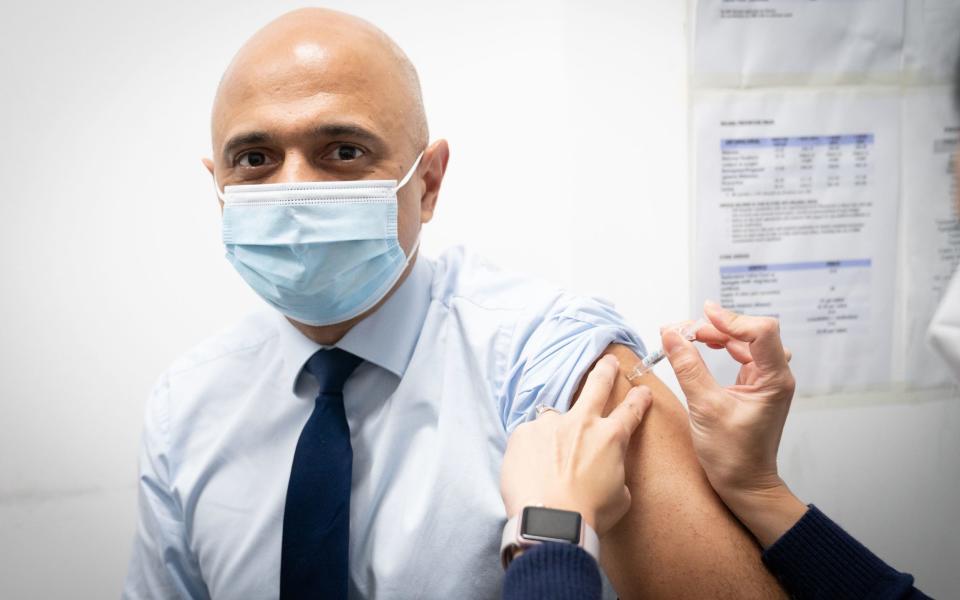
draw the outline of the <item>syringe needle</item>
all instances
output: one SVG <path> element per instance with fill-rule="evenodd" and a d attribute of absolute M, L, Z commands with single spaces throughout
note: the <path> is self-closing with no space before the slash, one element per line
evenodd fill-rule
<path fill-rule="evenodd" d="M 651 370 L 658 363 L 666 357 L 664 350 L 661 348 L 644 356 L 641 361 L 626 376 L 627 380 L 634 385 L 639 384 L 639 378 Z M 705 319 L 701 318 L 694 322 L 688 321 L 673 327 L 680 335 L 689 341 L 695 340 L 697 332 L 707 323 Z"/>

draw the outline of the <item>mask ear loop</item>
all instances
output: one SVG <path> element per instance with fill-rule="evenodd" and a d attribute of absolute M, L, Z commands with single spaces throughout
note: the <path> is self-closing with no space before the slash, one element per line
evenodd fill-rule
<path fill-rule="evenodd" d="M 420 163 L 424 153 L 422 150 L 406 174 L 397 185 L 393 188 L 394 194 L 406 185 L 412 177 Z M 419 248 L 421 239 L 422 226 L 418 231 L 414 244 L 406 258 L 404 268 L 401 272 L 406 270 L 415 254 Z"/>
<path fill-rule="evenodd" d="M 395 186 L 393 190 L 394 192 L 398 191 L 406 185 L 412 177 L 420 163 L 424 153 L 422 150 L 411 167 L 399 183 Z"/>
<path fill-rule="evenodd" d="M 220 202 L 225 203 L 225 199 L 223 193 L 222 193 L 218 182 L 216 178 L 216 176 L 214 176 L 214 181 L 215 189 L 217 196 L 220 201 Z"/>

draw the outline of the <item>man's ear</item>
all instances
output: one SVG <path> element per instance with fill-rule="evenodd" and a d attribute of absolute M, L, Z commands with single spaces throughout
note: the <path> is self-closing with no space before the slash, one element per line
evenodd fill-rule
<path fill-rule="evenodd" d="M 201 161 L 204 166 L 214 178 L 214 184 L 219 185 L 216 181 L 214 173 L 214 162 L 209 158 L 202 158 Z M 223 201 L 219 199 L 218 195 L 218 201 L 222 214 L 223 208 Z"/>
<path fill-rule="evenodd" d="M 434 142 L 424 151 L 421 167 L 423 174 L 424 190 L 421 199 L 421 223 L 426 223 L 431 220 L 436 206 L 442 181 L 445 173 L 449 156 L 449 148 L 446 140 L 441 139 Z"/>

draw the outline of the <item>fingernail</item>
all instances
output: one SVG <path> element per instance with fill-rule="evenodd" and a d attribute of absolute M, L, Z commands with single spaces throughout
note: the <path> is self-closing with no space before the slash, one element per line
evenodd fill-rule
<path fill-rule="evenodd" d="M 653 401 L 653 397 L 652 393 L 648 388 L 644 388 L 647 390 L 641 394 L 641 408 L 645 411 L 651 405 Z"/>
<path fill-rule="evenodd" d="M 704 306 L 706 310 L 715 311 L 723 308 L 717 303 L 711 300 L 705 300 Z"/>
<path fill-rule="evenodd" d="M 606 362 L 618 370 L 620 364 L 618 359 L 615 355 L 610 354 L 603 356 L 602 360 Z"/>

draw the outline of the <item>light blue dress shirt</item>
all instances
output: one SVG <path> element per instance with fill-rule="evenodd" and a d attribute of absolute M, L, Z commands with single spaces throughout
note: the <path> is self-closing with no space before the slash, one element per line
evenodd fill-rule
<path fill-rule="evenodd" d="M 623 343 L 642 353 L 641 343 L 610 305 L 598 300 L 572 295 L 556 287 L 497 270 L 456 248 L 435 261 L 419 257 L 406 281 L 378 311 L 357 324 L 336 346 L 365 359 L 343 389 L 354 454 L 350 523 L 350 593 L 352 598 L 498 598 L 500 590 L 499 540 L 506 516 L 499 492 L 499 471 L 509 431 L 533 417 L 539 402 L 565 410 L 581 376 L 610 343 Z M 263 312 L 249 317 L 234 328 L 208 340 L 175 362 L 157 383 L 148 404 L 140 459 L 139 520 L 123 596 L 127 598 L 209 598 L 246 600 L 278 597 L 282 522 L 288 479 L 298 437 L 313 408 L 318 384 L 302 367 L 319 346 L 302 335 L 276 312 Z"/>

